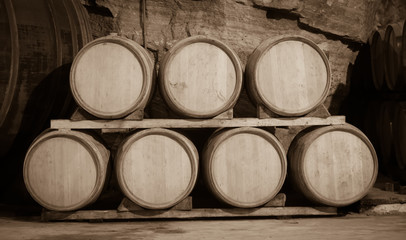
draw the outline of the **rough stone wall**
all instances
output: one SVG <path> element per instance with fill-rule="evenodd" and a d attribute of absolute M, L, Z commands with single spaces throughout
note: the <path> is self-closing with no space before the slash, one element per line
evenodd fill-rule
<path fill-rule="evenodd" d="M 373 30 L 383 28 L 388 24 L 406 18 L 406 0 L 401 0 L 228 0 L 146 0 L 146 18 L 144 23 L 146 47 L 154 54 L 158 67 L 160 61 L 166 52 L 176 42 L 186 37 L 200 34 L 217 38 L 230 46 L 238 55 L 245 67 L 248 56 L 263 40 L 276 35 L 292 34 L 301 35 L 314 41 L 328 55 L 332 72 L 332 84 L 329 95 L 324 104 L 330 110 L 331 114 L 338 114 L 342 102 L 347 95 L 350 87 L 349 76 L 351 74 L 349 66 L 353 64 L 361 48 L 367 41 Z M 141 44 L 143 43 L 142 0 L 82 0 L 82 4 L 87 8 L 90 16 L 94 37 L 100 37 L 114 32 L 132 39 Z M 251 104 L 243 91 L 241 99 L 234 112 L 239 116 L 251 115 L 253 112 Z"/>

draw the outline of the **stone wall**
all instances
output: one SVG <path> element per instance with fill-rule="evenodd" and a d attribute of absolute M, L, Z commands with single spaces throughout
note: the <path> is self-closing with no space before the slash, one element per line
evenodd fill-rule
<path fill-rule="evenodd" d="M 82 4 L 86 7 L 90 16 L 93 32 L 95 38 L 107 35 L 112 31 L 132 39 L 141 44 L 145 40 L 147 47 L 154 55 L 158 66 L 160 61 L 166 52 L 176 42 L 186 37 L 201 34 L 219 39 L 236 51 L 244 66 L 250 53 L 264 40 L 270 37 L 278 35 L 291 34 L 301 35 L 314 41 L 328 55 L 332 72 L 332 84 L 329 95 L 324 104 L 332 114 L 339 114 L 341 104 L 349 92 L 351 68 L 359 52 L 375 29 L 384 29 L 386 24 L 406 19 L 406 1 L 402 0 L 260 0 L 146 0 L 145 22 L 142 21 L 142 0 L 82 0 Z M 235 110 L 237 116 L 251 115 L 254 110 L 244 92 Z"/>

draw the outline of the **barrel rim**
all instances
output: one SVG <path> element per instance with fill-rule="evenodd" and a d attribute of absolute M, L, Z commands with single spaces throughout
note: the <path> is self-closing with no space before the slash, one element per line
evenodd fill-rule
<path fill-rule="evenodd" d="M 216 38 L 200 35 L 190 37 L 186 38 L 179 41 L 166 53 L 162 61 L 159 70 L 159 84 L 162 95 L 169 106 L 173 111 L 181 115 L 194 118 L 209 118 L 220 114 L 232 108 L 236 103 L 242 90 L 243 80 L 243 74 L 242 65 L 238 56 L 230 47 Z M 169 82 L 165 80 L 168 70 L 168 65 L 176 55 L 180 51 L 185 47 L 195 43 L 206 43 L 214 45 L 225 52 L 233 64 L 235 70 L 236 78 L 234 91 L 226 103 L 222 106 L 215 110 L 205 113 L 197 111 L 193 111 L 184 107 L 178 102 L 169 89 Z"/>
<path fill-rule="evenodd" d="M 142 130 L 131 135 L 124 139 L 120 145 L 117 151 L 115 165 L 116 174 L 119 186 L 124 195 L 132 201 L 142 207 L 149 209 L 165 209 L 173 206 L 180 202 L 189 195 L 192 191 L 197 180 L 199 155 L 197 150 L 193 143 L 185 136 L 179 133 L 169 129 L 161 128 L 153 128 L 149 129 Z M 174 199 L 169 202 L 158 204 L 150 203 L 138 197 L 131 191 L 126 182 L 122 171 L 123 167 L 123 163 L 126 155 L 129 149 L 133 143 L 142 138 L 151 135 L 158 135 L 167 137 L 177 142 L 185 151 L 189 157 L 191 165 L 191 177 L 188 184 L 184 192 Z"/>
<path fill-rule="evenodd" d="M 251 55 L 248 61 L 247 66 L 248 68 L 253 65 L 253 70 L 252 72 L 245 70 L 248 75 L 248 81 L 250 88 L 255 88 L 255 92 L 259 94 L 251 94 L 255 98 L 256 102 L 261 103 L 270 110 L 275 113 L 282 116 L 300 116 L 310 112 L 315 109 L 321 104 L 325 101 L 329 92 L 331 84 L 331 70 L 330 66 L 329 61 L 325 53 L 320 49 L 316 43 L 311 40 L 299 35 L 283 35 L 285 36 L 272 37 L 267 39 L 262 42 L 258 46 Z M 258 64 L 268 50 L 274 46 L 282 42 L 287 41 L 293 41 L 291 40 L 297 41 L 298 40 L 308 45 L 315 50 L 319 54 L 323 61 L 325 65 L 327 73 L 326 85 L 323 92 L 319 98 L 316 102 L 315 106 L 310 106 L 300 111 L 288 111 L 281 109 L 277 106 L 266 99 L 263 95 L 260 87 L 259 86 L 257 77 L 258 73 Z"/>
<path fill-rule="evenodd" d="M 272 134 L 264 130 L 258 128 L 252 127 L 237 127 L 239 128 L 226 129 L 219 132 L 213 133 L 213 137 L 210 137 L 208 142 L 203 151 L 203 161 L 208 162 L 207 164 L 203 164 L 204 168 L 205 177 L 210 179 L 212 181 L 206 181 L 210 189 L 214 194 L 216 198 L 232 206 L 243 208 L 248 208 L 257 207 L 265 204 L 274 198 L 278 194 L 282 187 L 285 181 L 287 174 L 287 159 L 285 151 L 282 145 L 276 137 Z M 281 165 L 281 177 L 278 184 L 275 188 L 267 197 L 260 201 L 246 203 L 237 201 L 227 196 L 221 189 L 215 180 L 212 169 L 213 169 L 213 156 L 225 140 L 236 135 L 245 133 L 252 133 L 256 135 L 261 137 L 271 144 L 277 152 L 280 157 Z M 214 141 L 220 143 L 216 145 L 210 144 Z"/>
<path fill-rule="evenodd" d="M 55 131 L 46 131 L 35 139 L 29 148 L 27 152 L 24 160 L 23 169 L 23 173 L 25 185 L 28 191 L 33 198 L 35 200 L 41 205 L 46 208 L 50 210 L 61 211 L 70 211 L 79 209 L 88 205 L 96 200 L 102 191 L 105 181 L 104 174 L 106 170 L 104 166 L 96 159 L 103 159 L 103 156 L 98 152 L 93 149 L 99 148 L 91 141 L 86 141 L 85 134 L 80 132 L 74 131 L 65 131 L 57 130 Z M 88 197 L 77 203 L 69 206 L 60 206 L 49 203 L 37 194 L 32 187 L 29 178 L 28 168 L 29 166 L 32 153 L 44 142 L 53 138 L 58 138 L 56 137 L 61 137 L 70 139 L 77 142 L 86 148 L 90 154 L 95 164 L 96 168 L 96 178 L 95 185 L 92 190 Z"/>
<path fill-rule="evenodd" d="M 312 131 L 305 133 L 302 137 L 306 136 L 307 143 L 303 144 L 303 147 L 301 148 L 300 159 L 302 166 L 304 163 L 304 158 L 306 155 L 310 145 L 318 138 L 323 135 L 330 132 L 336 131 L 340 131 L 350 133 L 359 138 L 366 144 L 370 151 L 372 156 L 374 169 L 372 175 L 371 180 L 368 184 L 363 191 L 352 197 L 348 199 L 338 200 L 332 200 L 325 197 L 317 191 L 315 187 L 311 184 L 303 166 L 300 170 L 300 176 L 306 181 L 302 181 L 305 188 L 311 192 L 313 196 L 309 196 L 307 191 L 302 192 L 311 199 L 326 205 L 338 207 L 345 206 L 351 204 L 365 196 L 373 186 L 377 178 L 378 172 L 378 158 L 374 148 L 372 144 L 365 134 L 361 131 L 355 127 L 349 124 L 344 124 L 342 125 L 333 125 L 327 126 L 317 127 Z"/>
<path fill-rule="evenodd" d="M 86 44 L 78 53 L 75 57 L 70 72 L 70 87 L 73 96 L 78 105 L 91 114 L 97 117 L 105 119 L 112 119 L 124 117 L 137 110 L 144 108 L 151 94 L 152 88 L 152 77 L 153 66 L 149 66 L 152 62 L 149 55 L 147 55 L 146 50 L 141 47 L 136 42 L 126 38 L 118 36 L 106 36 L 94 40 Z M 135 57 L 140 64 L 142 71 L 143 79 L 141 91 L 138 97 L 133 101 L 131 108 L 126 109 L 110 113 L 105 113 L 88 105 L 78 93 L 76 83 L 76 70 L 81 58 L 92 46 L 108 43 L 116 44 L 129 50 Z"/>

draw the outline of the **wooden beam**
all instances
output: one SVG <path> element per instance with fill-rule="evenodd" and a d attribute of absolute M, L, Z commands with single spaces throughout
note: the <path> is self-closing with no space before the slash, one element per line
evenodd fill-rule
<path fill-rule="evenodd" d="M 250 209 L 236 208 L 198 208 L 190 211 L 174 210 L 141 210 L 120 212 L 116 210 L 82 210 L 74 212 L 57 212 L 44 210 L 42 214 L 42 221 L 81 220 L 108 220 L 141 219 L 182 219 L 205 218 L 228 217 L 271 217 L 294 216 L 333 216 L 337 215 L 337 208 L 331 207 L 266 207 L 264 208 L 254 208 Z"/>
<path fill-rule="evenodd" d="M 325 118 L 312 117 L 292 118 L 269 118 L 265 119 L 253 118 L 216 119 L 156 119 L 132 120 L 82 120 L 78 121 L 68 120 L 51 120 L 51 124 L 50 128 L 55 129 L 126 129 L 149 128 L 161 127 L 166 128 L 211 128 L 234 127 L 243 127 L 247 126 L 256 127 L 266 127 L 299 126 L 330 125 L 345 124 L 345 116 L 332 116 Z"/>

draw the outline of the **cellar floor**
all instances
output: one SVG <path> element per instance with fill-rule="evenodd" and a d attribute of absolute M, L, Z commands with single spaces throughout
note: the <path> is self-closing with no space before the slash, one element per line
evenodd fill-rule
<path fill-rule="evenodd" d="M 108 222 L 91 223 L 87 222 L 40 222 L 38 217 L 21 218 L 0 217 L 0 238 L 4 240 L 21 240 L 25 239 L 42 240 L 60 239 L 87 240 L 95 239 L 99 240 L 152 239 L 259 239 L 356 239 L 406 239 L 406 215 L 378 216 L 369 216 L 361 214 L 351 214 L 343 217 L 303 218 L 261 219 L 227 219 L 152 221 Z"/>
<path fill-rule="evenodd" d="M 206 218 L 202 220 L 146 220 L 90 222 L 84 221 L 45 222 L 41 221 L 41 207 L 0 205 L 0 239 L 4 240 L 23 239 L 43 240 L 56 239 L 90 240 L 95 239 L 99 240 L 130 239 L 274 239 L 369 239 L 406 239 L 406 194 L 399 194 L 399 187 L 387 178 L 380 176 L 374 187 L 362 201 L 354 208 L 345 209 L 344 215 L 319 217 L 301 217 L 233 218 Z"/>

